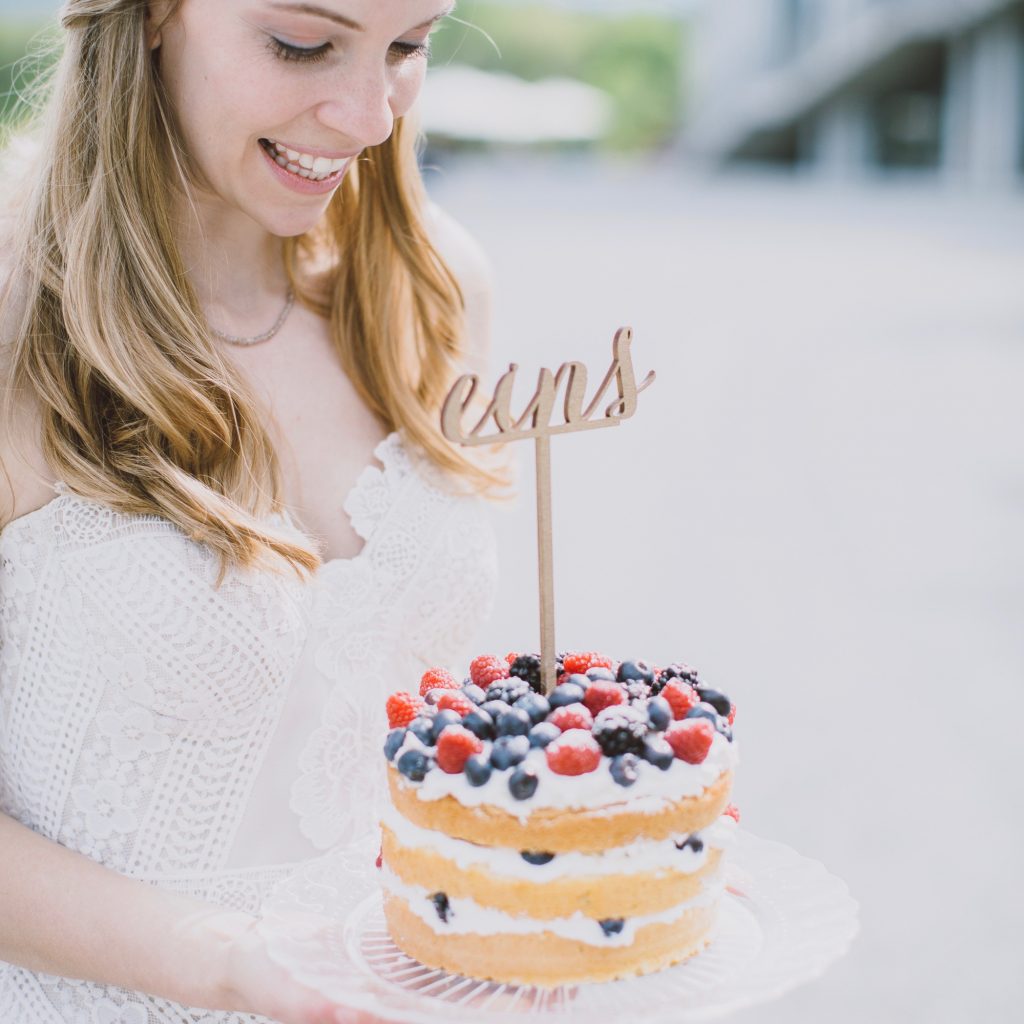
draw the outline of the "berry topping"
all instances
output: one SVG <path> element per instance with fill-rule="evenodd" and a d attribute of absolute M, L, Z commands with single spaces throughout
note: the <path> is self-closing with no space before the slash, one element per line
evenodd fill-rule
<path fill-rule="evenodd" d="M 444 691 L 437 703 L 438 710 L 451 710 L 457 713 L 460 717 L 464 717 L 476 709 L 476 705 L 460 691 Z"/>
<path fill-rule="evenodd" d="M 398 757 L 396 766 L 399 772 L 411 781 L 416 782 L 422 781 L 427 773 L 433 766 L 433 759 L 422 750 L 408 749 Z"/>
<path fill-rule="evenodd" d="M 437 742 L 437 765 L 448 774 L 458 774 L 463 771 L 466 761 L 471 755 L 482 753 L 484 742 L 463 726 L 454 725 L 447 727 Z"/>
<path fill-rule="evenodd" d="M 726 719 L 722 717 L 712 705 L 702 702 L 691 709 L 686 715 L 687 719 L 703 718 L 710 722 L 716 730 L 732 742 L 732 731 L 728 724 Z"/>
<path fill-rule="evenodd" d="M 490 740 L 496 737 L 494 719 L 482 708 L 476 708 L 461 721 L 463 726 L 482 740 Z"/>
<path fill-rule="evenodd" d="M 616 705 L 620 705 L 626 703 L 626 695 L 619 683 L 602 680 L 591 684 L 586 691 L 582 701 L 594 716 L 598 715 L 603 709 Z"/>
<path fill-rule="evenodd" d="M 637 768 L 640 760 L 634 753 L 626 753 L 614 757 L 611 763 L 610 770 L 613 779 L 619 786 L 628 787 L 634 784 L 638 777 Z"/>
<path fill-rule="evenodd" d="M 535 654 L 524 654 L 518 656 L 511 664 L 509 670 L 511 675 L 523 679 L 536 692 L 542 692 L 541 671 L 541 658 Z"/>
<path fill-rule="evenodd" d="M 564 655 L 563 665 L 564 671 L 570 674 L 578 673 L 585 674 L 589 669 L 599 667 L 611 669 L 613 664 L 611 659 L 594 652 L 572 653 Z"/>
<path fill-rule="evenodd" d="M 411 721 L 408 727 L 408 731 L 412 734 L 425 746 L 434 746 L 434 719 L 426 716 L 419 716 Z"/>
<path fill-rule="evenodd" d="M 461 685 L 448 670 L 438 668 L 431 668 L 426 671 L 421 678 L 419 692 L 420 696 L 424 696 L 432 689 L 459 689 Z"/>
<path fill-rule="evenodd" d="M 689 718 L 680 722 L 674 722 L 665 733 L 665 738 L 671 746 L 677 758 L 692 764 L 701 764 L 705 759 L 714 739 L 714 726 L 704 718 Z"/>
<path fill-rule="evenodd" d="M 673 663 L 659 672 L 652 687 L 652 693 L 657 694 L 672 679 L 680 679 L 695 686 L 698 679 L 698 674 L 696 669 L 681 663 Z"/>
<path fill-rule="evenodd" d="M 532 865 L 541 865 L 549 863 L 555 858 L 555 854 L 547 852 L 521 851 L 521 857 L 528 863 Z"/>
<path fill-rule="evenodd" d="M 704 848 L 704 843 L 702 839 L 695 835 L 690 835 L 685 840 L 679 841 L 675 841 L 675 845 L 678 850 L 682 851 L 688 848 L 692 850 L 695 854 L 701 853 Z"/>
<path fill-rule="evenodd" d="M 556 708 L 582 702 L 585 694 L 584 687 L 570 680 L 555 687 L 548 699 L 551 707 Z"/>
<path fill-rule="evenodd" d="M 477 706 L 482 705 L 486 700 L 485 690 L 474 684 L 470 683 L 462 686 L 462 693 Z"/>
<path fill-rule="evenodd" d="M 705 686 L 698 686 L 696 689 L 699 700 L 712 705 L 720 715 L 725 716 L 729 715 L 731 708 L 731 704 L 728 697 L 719 691 Z"/>
<path fill-rule="evenodd" d="M 673 749 L 663 736 L 655 735 L 648 735 L 644 740 L 642 756 L 647 762 L 662 770 L 670 769 L 675 759 L 675 754 Z"/>
<path fill-rule="evenodd" d="M 624 925 L 624 919 L 617 919 L 609 918 L 598 921 L 603 932 L 606 936 L 618 934 L 622 932 Z"/>
<path fill-rule="evenodd" d="M 412 695 L 402 690 L 391 695 L 386 701 L 386 710 L 389 728 L 394 728 L 406 725 L 419 714 L 420 710 L 424 705 L 423 697 Z"/>
<path fill-rule="evenodd" d="M 529 737 L 531 747 L 543 748 L 556 739 L 562 732 L 557 725 L 551 722 L 541 722 L 536 725 L 530 730 Z"/>
<path fill-rule="evenodd" d="M 615 673 L 610 669 L 600 667 L 596 667 L 587 670 L 586 675 L 587 679 L 593 681 L 603 680 L 608 681 L 616 681 Z"/>
<path fill-rule="evenodd" d="M 433 723 L 433 734 L 432 741 L 435 745 L 444 731 L 450 727 L 462 724 L 462 715 L 453 710 L 441 710 L 434 716 Z"/>
<path fill-rule="evenodd" d="M 488 700 L 479 708 L 488 714 L 494 721 L 502 713 L 510 709 L 512 705 L 503 700 Z"/>
<path fill-rule="evenodd" d="M 516 677 L 498 681 L 487 687 L 486 696 L 488 703 L 495 700 L 500 700 L 510 705 L 514 704 L 517 700 L 531 692 L 529 683 Z"/>
<path fill-rule="evenodd" d="M 440 919 L 444 924 L 448 922 L 451 911 L 449 900 L 444 892 L 438 892 L 428 897 L 433 904 Z"/>
<path fill-rule="evenodd" d="M 593 727 L 594 721 L 590 711 L 581 702 L 569 705 L 558 707 L 549 715 L 547 721 L 555 725 L 563 732 L 570 730 L 589 730 Z"/>
<path fill-rule="evenodd" d="M 736 715 L 736 706 L 735 702 L 730 702 L 731 704 L 727 719 L 729 726 L 732 726 L 734 723 Z"/>
<path fill-rule="evenodd" d="M 647 734 L 647 714 L 640 709 L 627 706 L 616 706 L 604 709 L 594 720 L 593 733 L 603 752 L 610 757 L 630 752 L 638 754 L 643 751 L 643 741 Z"/>
<path fill-rule="evenodd" d="M 601 748 L 588 731 L 580 729 L 571 729 L 563 734 L 544 749 L 549 768 L 556 774 L 570 776 L 586 774 L 596 769 L 601 759 Z"/>
<path fill-rule="evenodd" d="M 473 660 L 470 665 L 470 677 L 474 685 L 486 690 L 493 682 L 510 677 L 509 664 L 501 657 L 494 655 L 481 655 Z"/>
<path fill-rule="evenodd" d="M 519 654 L 515 652 L 511 652 L 505 655 L 505 660 L 509 667 L 514 663 L 519 656 Z"/>
<path fill-rule="evenodd" d="M 545 696 L 531 692 L 516 701 L 514 707 L 527 713 L 532 725 L 544 721 L 551 710 L 550 704 Z"/>
<path fill-rule="evenodd" d="M 530 743 L 526 736 L 522 735 L 500 737 L 494 742 L 491 752 L 491 763 L 494 768 L 502 770 L 516 766 L 524 760 L 530 749 Z"/>
<path fill-rule="evenodd" d="M 627 661 L 622 662 L 619 666 L 617 674 L 617 681 L 624 682 L 632 680 L 641 681 L 649 685 L 654 682 L 654 672 L 642 661 Z"/>
<path fill-rule="evenodd" d="M 472 754 L 466 761 L 464 767 L 464 773 L 471 786 L 477 787 L 485 785 L 491 777 L 493 770 L 488 753 Z"/>
<path fill-rule="evenodd" d="M 526 764 L 520 764 L 513 772 L 509 779 L 509 789 L 513 797 L 518 800 L 526 800 L 533 796 L 538 786 L 538 776 L 534 768 Z"/>
<path fill-rule="evenodd" d="M 660 696 L 669 703 L 674 719 L 679 720 L 685 718 L 690 709 L 698 704 L 699 698 L 694 688 L 684 681 L 679 679 L 671 679 L 660 692 Z"/>
<path fill-rule="evenodd" d="M 674 719 L 672 707 L 664 697 L 658 696 L 650 699 L 647 704 L 648 721 L 651 728 L 657 731 L 665 731 Z"/>
<path fill-rule="evenodd" d="M 389 762 L 393 761 L 398 751 L 404 742 L 406 734 L 406 729 L 399 727 L 389 731 L 386 737 L 384 745 L 384 753 L 386 758 Z"/>
<path fill-rule="evenodd" d="M 498 736 L 525 736 L 529 733 L 532 723 L 529 715 L 522 709 L 514 707 L 500 714 L 496 721 L 496 731 Z"/>
<path fill-rule="evenodd" d="M 724 809 L 723 814 L 730 817 L 738 824 L 740 820 L 740 811 L 736 805 L 731 803 Z"/>

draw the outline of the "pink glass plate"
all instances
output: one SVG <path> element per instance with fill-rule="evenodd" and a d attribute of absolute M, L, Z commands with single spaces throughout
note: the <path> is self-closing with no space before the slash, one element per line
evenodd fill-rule
<path fill-rule="evenodd" d="M 525 1018 L 554 1016 L 566 1024 L 616 1024 L 625 1018 L 660 1024 L 710 1018 L 770 1000 L 817 977 L 847 951 L 857 930 L 857 906 L 843 882 L 818 863 L 779 843 L 762 839 L 741 830 L 730 853 L 718 924 L 706 949 L 690 961 L 648 976 L 609 983 L 573 985 L 552 989 L 485 982 L 426 967 L 399 951 L 386 931 L 374 864 L 376 850 L 366 846 L 330 854 L 307 865 L 277 888 L 265 907 L 263 927 L 272 957 L 298 980 L 342 1004 L 400 1024 L 426 1024 L 442 1020 L 448 1024 L 511 1024 Z"/>

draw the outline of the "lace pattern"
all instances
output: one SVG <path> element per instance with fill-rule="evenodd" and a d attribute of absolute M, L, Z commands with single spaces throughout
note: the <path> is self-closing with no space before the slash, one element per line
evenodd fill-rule
<path fill-rule="evenodd" d="M 374 451 L 379 462 L 363 471 L 344 507 L 366 545 L 356 558 L 327 561 L 309 584 L 284 575 L 234 569 L 218 589 L 216 556 L 160 517 L 128 516 L 62 488 L 49 504 L 9 525 L 0 535 L 0 809 L 38 832 L 129 876 L 255 913 L 270 889 L 291 871 L 290 857 L 274 860 L 274 827 L 268 827 L 263 859 L 235 843 L 241 820 L 256 807 L 276 808 L 263 765 L 287 763 L 281 752 L 295 750 L 283 799 L 308 857 L 335 844 L 372 845 L 384 778 L 379 749 L 386 693 L 413 684 L 428 662 L 457 668 L 457 660 L 491 604 L 496 573 L 493 540 L 479 500 L 455 490 L 447 477 L 392 434 Z M 0 963 L 0 1020 L 31 1024 L 44 1021 L 131 1024 L 238 1024 L 258 1018 L 191 1010 L 139 994 L 40 975 Z M 284 718 L 282 711 L 291 693 L 304 697 L 307 719 Z"/>

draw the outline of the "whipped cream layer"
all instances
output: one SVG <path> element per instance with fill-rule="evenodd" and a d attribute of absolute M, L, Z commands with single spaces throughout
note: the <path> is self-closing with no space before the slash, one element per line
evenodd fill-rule
<path fill-rule="evenodd" d="M 732 817 L 723 815 L 709 827 L 692 835 L 702 841 L 702 849 L 697 853 L 690 845 L 680 850 L 675 844 L 690 838 L 686 833 L 664 840 L 638 839 L 631 843 L 596 853 L 567 852 L 558 854 L 547 864 L 531 864 L 522 858 L 520 851 L 508 848 L 483 846 L 415 825 L 388 804 L 381 815 L 381 822 L 390 829 L 402 847 L 432 852 L 454 863 L 462 870 L 480 867 L 495 875 L 541 883 L 568 877 L 578 877 L 678 872 L 693 873 L 704 867 L 712 849 L 727 849 L 735 839 L 736 823 Z"/>
<path fill-rule="evenodd" d="M 540 920 L 524 916 L 514 916 L 495 909 L 484 907 L 471 898 L 449 898 L 448 921 L 441 920 L 431 899 L 432 893 L 423 887 L 407 885 L 385 866 L 381 871 L 381 884 L 386 891 L 405 900 L 411 911 L 438 935 L 471 934 L 484 936 L 508 934 L 531 934 L 552 933 L 564 938 L 600 947 L 618 947 L 632 945 L 639 930 L 649 924 L 674 921 L 690 910 L 711 905 L 720 897 L 724 885 L 719 871 L 706 885 L 703 892 L 697 898 L 677 904 L 655 914 L 643 915 L 625 919 L 622 932 L 606 936 L 598 920 L 586 917 L 578 911 L 569 917 Z"/>
<path fill-rule="evenodd" d="M 523 763 L 532 767 L 538 775 L 539 783 L 533 796 L 525 800 L 516 799 L 509 790 L 508 780 L 512 770 L 495 771 L 483 786 L 473 787 L 464 774 L 448 774 L 435 766 L 418 784 L 398 775 L 399 787 L 416 790 L 419 800 L 431 801 L 450 796 L 465 806 L 494 805 L 525 823 L 532 811 L 541 808 L 594 810 L 603 806 L 610 815 L 623 811 L 657 813 L 686 796 L 698 796 L 725 772 L 733 769 L 738 762 L 737 745 L 716 732 L 710 749 L 704 761 L 697 766 L 676 758 L 669 769 L 663 770 L 645 761 L 638 762 L 636 782 L 627 788 L 617 785 L 610 777 L 611 759 L 604 755 L 595 771 L 576 776 L 560 775 L 549 769 L 543 748 L 532 748 Z M 410 731 L 395 757 L 396 762 L 406 749 L 417 749 L 435 756 L 437 748 L 426 746 Z"/>

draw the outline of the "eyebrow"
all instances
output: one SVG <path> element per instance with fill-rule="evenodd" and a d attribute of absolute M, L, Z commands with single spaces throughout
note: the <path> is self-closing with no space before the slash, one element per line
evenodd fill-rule
<path fill-rule="evenodd" d="M 364 26 L 345 16 L 329 9 L 315 4 L 305 3 L 286 3 L 276 2 L 269 5 L 273 8 L 284 11 L 315 16 L 329 20 L 355 31 L 365 31 Z M 414 27 L 419 29 L 428 27 L 451 14 L 455 7 L 454 2 L 443 11 L 434 17 Z"/>

